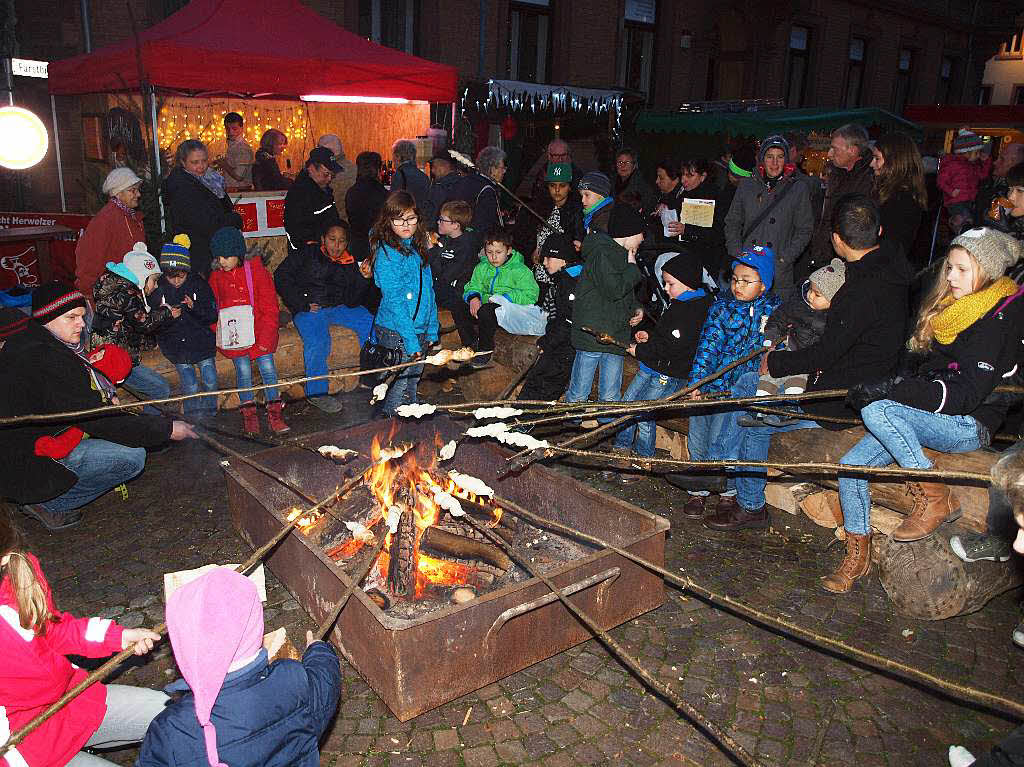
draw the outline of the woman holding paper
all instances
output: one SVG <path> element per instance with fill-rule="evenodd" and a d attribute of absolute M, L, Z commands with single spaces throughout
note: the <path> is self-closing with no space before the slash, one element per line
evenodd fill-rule
<path fill-rule="evenodd" d="M 772 249 L 775 254 L 775 292 L 785 301 L 801 287 L 795 283 L 794 265 L 809 242 L 814 226 L 814 219 L 807 185 L 800 182 L 793 165 L 788 162 L 789 144 L 782 136 L 772 135 L 763 140 L 760 147 L 758 164 L 751 176 L 741 181 L 725 220 L 725 235 L 728 254 L 734 258 L 743 250 L 758 245 Z"/>
<path fill-rule="evenodd" d="M 674 250 L 695 255 L 710 277 L 715 278 L 719 273 L 725 249 L 724 224 L 729 207 L 728 196 L 732 191 L 719 191 L 710 174 L 711 167 L 708 160 L 701 158 L 692 158 L 683 161 L 680 166 L 678 186 L 671 195 L 676 214 L 676 220 L 665 223 L 664 230 L 669 236 L 681 243 Z M 663 171 L 659 165 L 659 180 Z"/>

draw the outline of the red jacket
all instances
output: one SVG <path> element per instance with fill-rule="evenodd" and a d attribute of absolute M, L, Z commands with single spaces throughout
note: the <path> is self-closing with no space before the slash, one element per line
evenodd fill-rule
<path fill-rule="evenodd" d="M 99 212 L 90 222 L 76 245 L 75 287 L 91 300 L 93 287 L 98 278 L 103 272 L 108 261 L 120 263 L 124 255 L 132 249 L 134 243 L 147 241 L 140 213 L 135 213 L 129 216 L 111 200 Z"/>
<path fill-rule="evenodd" d="M 973 203 L 977 195 L 981 181 L 988 177 L 992 164 L 991 157 L 985 157 L 983 161 L 972 162 L 963 155 L 950 154 L 942 157 L 937 177 L 937 186 L 943 193 L 943 203 L 947 206 L 959 203 Z"/>
<path fill-rule="evenodd" d="M 245 350 L 219 351 L 228 358 L 241 357 L 247 353 L 252 360 L 276 351 L 278 343 L 278 320 L 279 314 L 278 299 L 271 276 L 258 256 L 247 261 L 251 268 L 254 301 L 255 345 Z M 217 270 L 212 273 L 209 280 L 219 309 L 250 304 L 249 295 L 244 268 L 240 267 L 228 272 Z M 211 326 L 216 334 L 216 322 Z"/>
<path fill-rule="evenodd" d="M 49 586 L 35 557 L 28 555 L 45 595 L 48 606 L 57 622 L 48 624 L 43 635 L 21 628 L 15 599 L 8 576 L 0 584 L 0 697 L 0 733 L 18 730 L 88 675 L 84 670 L 72 666 L 66 656 L 105 657 L 121 650 L 123 627 L 107 619 L 95 618 L 79 618 L 55 610 Z M 0 758 L 0 765 L 11 767 L 27 764 L 33 767 L 64 767 L 98 729 L 106 712 L 106 688 L 97 682 L 31 733 L 12 751 Z"/>

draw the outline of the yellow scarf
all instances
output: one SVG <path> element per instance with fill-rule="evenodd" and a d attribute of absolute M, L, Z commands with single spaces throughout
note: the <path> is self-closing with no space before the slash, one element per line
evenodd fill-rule
<path fill-rule="evenodd" d="M 944 308 L 930 320 L 935 340 L 942 344 L 952 343 L 960 333 L 986 314 L 1003 299 L 1016 293 L 1019 287 L 1014 280 L 1008 277 L 1002 277 L 983 290 L 975 292 L 958 299 L 948 297 L 939 305 Z"/>

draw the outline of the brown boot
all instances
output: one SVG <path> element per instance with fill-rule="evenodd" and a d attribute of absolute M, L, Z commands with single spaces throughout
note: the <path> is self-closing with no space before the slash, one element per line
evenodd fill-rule
<path fill-rule="evenodd" d="M 239 410 L 242 416 L 243 422 L 243 430 L 246 434 L 253 435 L 259 435 L 261 430 L 256 402 L 249 402 L 240 405 Z"/>
<path fill-rule="evenodd" d="M 855 580 L 868 574 L 871 568 L 871 534 L 860 535 L 851 533 L 847 531 L 846 544 L 847 551 L 844 559 L 837 570 L 833 574 L 821 578 L 823 588 L 834 593 L 846 593 L 850 591 Z"/>
<path fill-rule="evenodd" d="M 272 432 L 276 434 L 281 434 L 290 431 L 290 428 L 284 420 L 283 415 L 284 404 L 282 399 L 267 403 L 266 407 L 268 424 Z"/>
<path fill-rule="evenodd" d="M 962 515 L 960 504 L 948 485 L 941 483 L 907 482 L 907 492 L 914 497 L 914 506 L 911 512 L 890 535 L 892 540 L 900 542 L 916 541 L 929 536 L 944 522 L 956 520 Z"/>

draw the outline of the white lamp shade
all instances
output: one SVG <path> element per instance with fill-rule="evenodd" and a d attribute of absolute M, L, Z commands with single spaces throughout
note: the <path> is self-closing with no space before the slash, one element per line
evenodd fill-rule
<path fill-rule="evenodd" d="M 10 169 L 18 170 L 32 167 L 42 160 L 48 148 L 48 135 L 44 124 L 35 114 L 23 108 L 11 106 L 0 107 L 0 166 Z"/>

